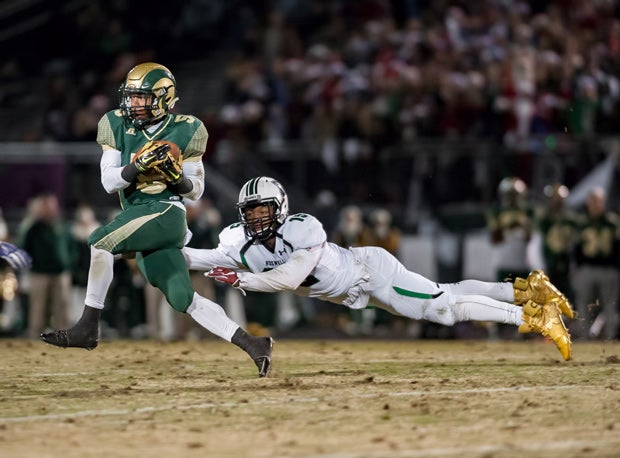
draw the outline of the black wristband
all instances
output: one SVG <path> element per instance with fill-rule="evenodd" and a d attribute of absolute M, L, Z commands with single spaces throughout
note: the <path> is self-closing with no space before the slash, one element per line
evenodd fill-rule
<path fill-rule="evenodd" d="M 133 162 L 128 164 L 122 169 L 121 174 L 122 179 L 130 183 L 134 181 L 137 176 L 140 172 L 135 163 L 134 164 Z"/>
<path fill-rule="evenodd" d="M 193 190 L 193 184 L 189 178 L 183 177 L 179 183 L 175 184 L 169 184 L 169 187 L 177 194 L 186 194 Z"/>

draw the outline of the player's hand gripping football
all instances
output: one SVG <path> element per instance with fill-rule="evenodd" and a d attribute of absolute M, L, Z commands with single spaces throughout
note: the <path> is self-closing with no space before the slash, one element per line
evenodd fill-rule
<path fill-rule="evenodd" d="M 230 269 L 223 267 L 215 267 L 208 271 L 204 275 L 208 277 L 213 278 L 217 281 L 231 285 L 235 288 L 239 289 L 244 296 L 246 295 L 245 291 L 240 287 L 240 280 L 236 272 Z"/>
<path fill-rule="evenodd" d="M 183 174 L 182 167 L 178 160 L 168 151 L 162 161 L 153 167 L 156 170 L 169 182 L 172 184 L 178 184 L 183 178 Z"/>
<path fill-rule="evenodd" d="M 168 157 L 168 153 L 171 149 L 170 145 L 166 144 L 156 144 L 153 142 L 148 142 L 139 153 L 139 155 L 134 161 L 136 166 L 140 172 L 144 172 L 157 166 L 165 161 Z"/>

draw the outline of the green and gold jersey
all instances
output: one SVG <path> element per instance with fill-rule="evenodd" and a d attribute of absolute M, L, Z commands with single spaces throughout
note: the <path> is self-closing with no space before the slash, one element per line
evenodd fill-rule
<path fill-rule="evenodd" d="M 491 237 L 491 241 L 495 246 L 494 252 L 496 259 L 497 278 L 500 282 L 510 274 L 517 276 L 527 275 L 529 268 L 526 256 L 528 243 L 531 236 L 533 220 L 533 208 L 529 205 L 518 206 L 508 206 L 496 205 L 487 212 L 487 224 Z"/>
<path fill-rule="evenodd" d="M 114 110 L 105 114 L 100 120 L 98 126 L 97 142 L 102 146 L 104 155 L 108 149 L 115 149 L 121 151 L 121 165 L 125 166 L 131 162 L 133 157 L 148 141 L 157 140 L 167 140 L 178 145 L 182 153 L 183 161 L 201 161 L 206 148 L 208 134 L 203 122 L 193 116 L 171 113 L 166 116 L 156 130 L 150 131 L 137 129 L 125 121 L 120 110 Z M 119 192 L 122 208 L 143 203 L 153 200 L 180 200 L 179 196 L 172 191 L 164 180 L 144 174 L 139 174 L 136 180 L 129 186 Z"/>
<path fill-rule="evenodd" d="M 539 208 L 536 214 L 536 229 L 541 233 L 543 241 L 543 255 L 548 270 L 568 272 L 570 262 L 577 232 L 577 216 L 571 211 L 566 209 L 559 212 L 552 212 L 546 208 Z"/>
<path fill-rule="evenodd" d="M 489 230 L 502 232 L 511 230 L 517 228 L 525 229 L 529 232 L 531 229 L 534 213 L 534 208 L 530 206 L 517 206 L 507 207 L 499 205 L 495 205 L 486 213 L 487 225 Z"/>
<path fill-rule="evenodd" d="M 620 261 L 620 219 L 616 213 L 608 212 L 598 218 L 593 218 L 586 214 L 582 215 L 578 228 L 579 232 L 575 254 L 576 261 L 578 265 L 590 265 L 610 267 L 619 267 Z"/>

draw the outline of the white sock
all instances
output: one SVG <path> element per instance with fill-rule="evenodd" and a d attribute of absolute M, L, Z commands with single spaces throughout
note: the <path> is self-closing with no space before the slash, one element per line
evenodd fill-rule
<path fill-rule="evenodd" d="M 193 299 L 187 311 L 188 314 L 199 324 L 212 333 L 229 342 L 231 342 L 232 337 L 239 326 L 227 316 L 223 308 L 214 302 L 195 293 Z"/>
<path fill-rule="evenodd" d="M 472 295 L 455 297 L 456 301 L 454 307 L 455 321 L 489 321 L 517 325 L 523 324 L 522 315 L 522 308 L 515 305 L 493 299 L 485 296 Z"/>
<path fill-rule="evenodd" d="M 105 300 L 108 290 L 113 278 L 113 270 L 114 256 L 109 252 L 91 246 L 91 256 L 86 293 L 85 304 L 93 308 L 103 309 Z"/>

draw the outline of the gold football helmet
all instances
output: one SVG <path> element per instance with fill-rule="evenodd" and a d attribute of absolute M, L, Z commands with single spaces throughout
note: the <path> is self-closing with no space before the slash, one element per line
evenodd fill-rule
<path fill-rule="evenodd" d="M 119 89 L 119 106 L 125 119 L 138 129 L 142 129 L 159 121 L 167 115 L 178 99 L 176 95 L 176 82 L 174 76 L 165 66 L 156 63 L 148 62 L 137 65 L 131 69 Z"/>

